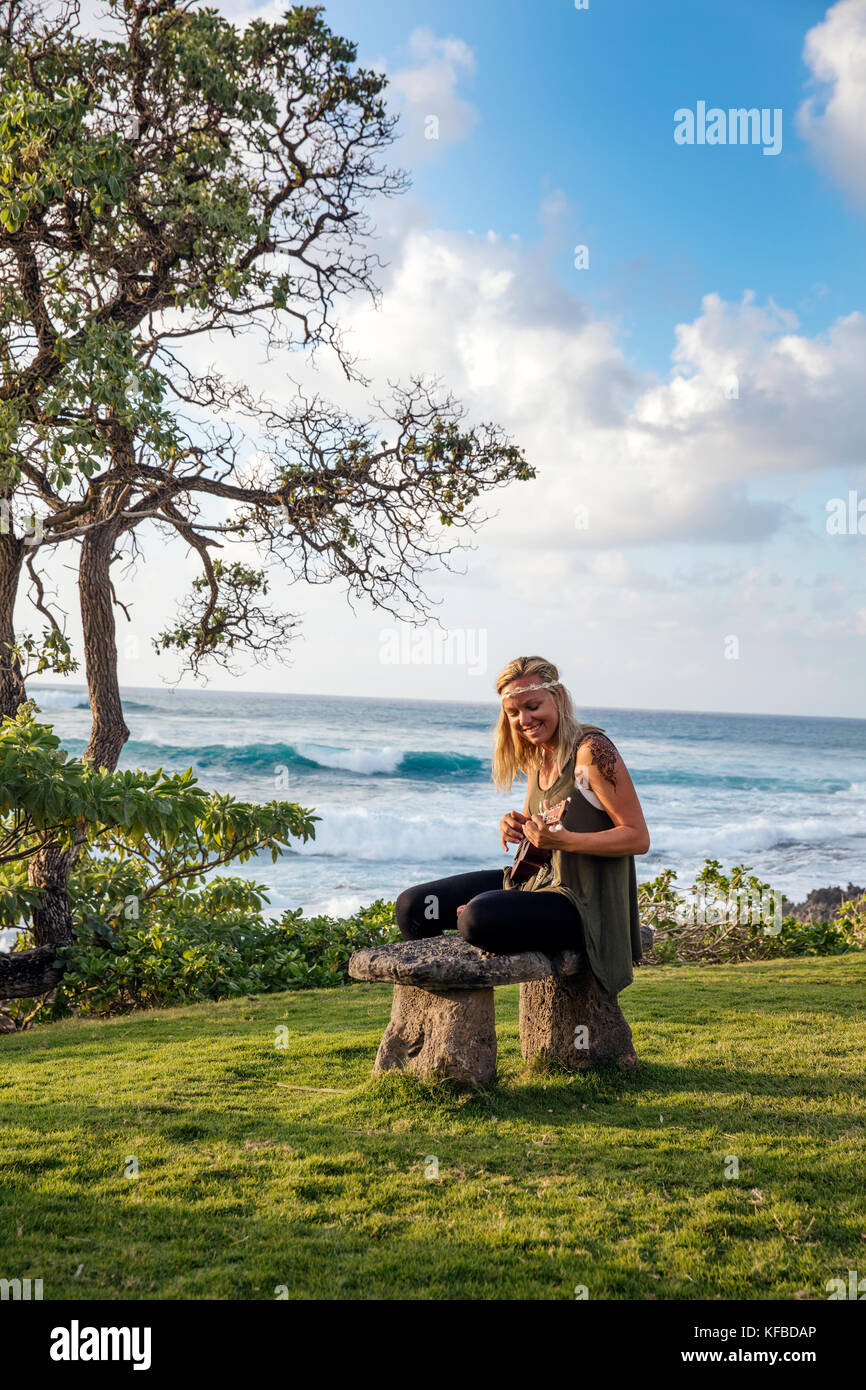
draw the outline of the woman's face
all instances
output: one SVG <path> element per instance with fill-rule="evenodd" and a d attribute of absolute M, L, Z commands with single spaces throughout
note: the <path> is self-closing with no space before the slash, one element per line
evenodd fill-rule
<path fill-rule="evenodd" d="M 537 747 L 549 742 L 554 738 L 559 720 L 558 706 L 549 690 L 533 690 L 526 694 L 520 693 L 519 689 L 540 683 L 538 675 L 519 677 L 510 682 L 513 692 L 503 703 L 503 708 L 512 729 L 517 731 L 531 745 Z"/>

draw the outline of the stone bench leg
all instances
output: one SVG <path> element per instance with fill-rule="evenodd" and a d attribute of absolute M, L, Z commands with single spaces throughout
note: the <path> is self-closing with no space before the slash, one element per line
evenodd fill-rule
<path fill-rule="evenodd" d="M 380 1044 L 374 1066 L 374 1073 L 403 1069 L 417 1074 L 436 1073 L 458 1082 L 476 1086 L 487 1086 L 495 1080 L 497 1046 L 495 1028 L 493 988 L 431 991 L 422 988 L 397 984 L 394 989 L 391 1019 Z"/>
<path fill-rule="evenodd" d="M 520 988 L 519 1027 L 522 1055 L 526 1061 L 545 1053 L 550 1060 L 571 1070 L 584 1070 L 601 1063 L 617 1061 L 624 1066 L 634 1066 L 637 1060 L 634 1050 L 631 1030 L 618 1004 L 604 999 L 591 972 L 587 968 L 579 974 L 562 978 L 548 978 L 522 984 Z"/>

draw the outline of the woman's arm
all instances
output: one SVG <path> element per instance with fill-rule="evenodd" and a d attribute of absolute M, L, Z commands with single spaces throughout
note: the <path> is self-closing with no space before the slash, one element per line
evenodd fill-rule
<path fill-rule="evenodd" d="M 602 831 L 587 833 L 551 830 L 528 821 L 523 832 L 538 848 L 615 857 L 646 854 L 650 846 L 650 838 L 638 797 L 625 764 L 615 747 L 605 735 L 594 733 L 587 736 L 580 745 L 575 766 L 584 770 L 590 787 L 613 822 L 613 827 Z"/>
<path fill-rule="evenodd" d="M 528 784 L 522 813 L 510 811 L 504 815 L 500 823 L 500 833 L 502 848 L 507 850 L 509 843 L 519 843 L 523 838 L 523 824 L 529 820 L 530 813 L 529 800 L 529 786 Z"/>

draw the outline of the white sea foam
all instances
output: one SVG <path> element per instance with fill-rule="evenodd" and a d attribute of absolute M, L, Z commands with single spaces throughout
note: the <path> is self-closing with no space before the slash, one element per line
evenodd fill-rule
<path fill-rule="evenodd" d="M 322 820 L 316 827 L 316 840 L 305 843 L 293 842 L 292 848 L 302 856 L 343 857 L 363 861 L 428 861 L 451 860 L 470 861 L 481 867 L 506 862 L 498 837 L 497 820 L 480 819 L 469 823 L 456 816 L 429 814 L 411 815 L 397 812 L 373 810 L 364 807 L 320 806 L 316 809 Z"/>
<path fill-rule="evenodd" d="M 66 691 L 59 688 L 55 689 L 43 688 L 31 688 L 29 693 L 41 709 L 89 709 L 89 702 L 85 692 Z"/>
<path fill-rule="evenodd" d="M 752 853 L 788 844 L 818 845 L 832 841 L 839 842 L 840 826 L 826 817 L 787 818 L 761 815 L 748 817 L 720 826 L 707 822 L 689 826 L 664 824 L 653 818 L 651 822 L 653 846 L 675 851 L 681 849 L 698 849 L 713 857 L 721 858 L 732 853 Z M 857 831 L 857 826 L 849 824 L 847 829 Z"/>
<path fill-rule="evenodd" d="M 369 895 L 359 894 L 337 894 L 327 898 L 319 904 L 314 906 L 313 911 L 320 914 L 338 918 L 351 916 L 369 901 Z"/>
<path fill-rule="evenodd" d="M 342 857 L 360 861 L 462 861 L 484 866 L 506 862 L 498 837 L 498 816 L 502 812 L 489 812 L 469 821 L 446 813 L 409 814 L 396 810 L 381 810 L 358 806 L 319 805 L 316 809 L 322 819 L 316 828 L 316 841 L 291 845 L 301 856 Z M 650 819 L 653 848 L 675 856 L 681 853 L 730 859 L 786 845 L 818 846 L 839 841 L 839 830 L 825 817 L 778 817 L 760 815 L 719 826 L 706 821 L 691 826 Z M 863 822 L 849 822 L 847 829 L 856 838 Z"/>
<path fill-rule="evenodd" d="M 374 748 L 342 748 L 309 742 L 300 742 L 295 744 L 296 750 L 301 756 L 323 767 L 348 771 L 366 775 L 389 774 L 396 770 L 403 758 L 403 750 L 394 747 Z"/>

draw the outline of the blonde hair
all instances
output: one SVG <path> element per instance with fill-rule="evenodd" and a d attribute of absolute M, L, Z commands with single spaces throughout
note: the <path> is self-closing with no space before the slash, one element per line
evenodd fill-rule
<path fill-rule="evenodd" d="M 510 791 L 515 777 L 520 773 L 528 778 L 541 763 L 541 751 L 531 745 L 509 721 L 502 707 L 494 732 L 494 750 L 492 764 L 492 776 L 498 790 Z M 557 776 L 561 772 L 572 751 L 580 728 L 568 690 L 559 683 L 549 691 L 558 707 L 558 720 L 555 749 Z M 539 656 L 515 658 L 503 668 L 496 680 L 496 688 L 499 695 L 516 678 L 524 676 L 537 677 L 540 682 L 559 682 L 559 674 L 555 665 Z"/>

